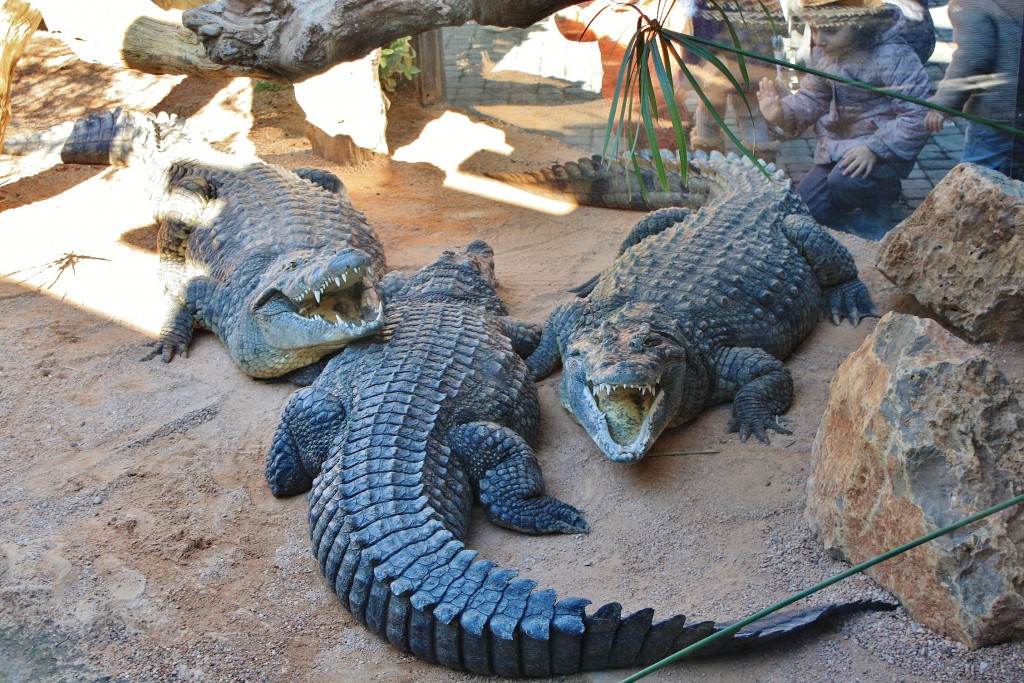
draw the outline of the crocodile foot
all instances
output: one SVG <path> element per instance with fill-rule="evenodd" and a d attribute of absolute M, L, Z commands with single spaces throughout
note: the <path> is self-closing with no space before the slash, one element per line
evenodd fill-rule
<path fill-rule="evenodd" d="M 745 442 L 752 435 L 764 444 L 769 444 L 768 431 L 772 431 L 784 435 L 791 435 L 793 432 L 781 426 L 788 420 L 774 412 L 771 408 L 751 402 L 743 402 L 741 403 L 734 403 L 732 416 L 727 426 L 727 433 L 738 433 L 741 442 Z"/>
<path fill-rule="evenodd" d="M 879 317 L 866 286 L 859 280 L 852 280 L 826 289 L 823 293 L 823 315 L 827 315 L 834 324 L 838 325 L 845 316 L 853 326 L 857 326 L 862 318 L 869 317 Z"/>

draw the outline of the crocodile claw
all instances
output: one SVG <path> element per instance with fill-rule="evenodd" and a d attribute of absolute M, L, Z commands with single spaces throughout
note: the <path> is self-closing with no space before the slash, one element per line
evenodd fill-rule
<path fill-rule="evenodd" d="M 757 411 L 755 415 L 748 414 L 741 416 L 733 415 L 728 424 L 727 433 L 738 433 L 741 442 L 745 443 L 751 435 L 755 436 L 758 440 L 766 445 L 770 443 L 766 430 L 770 430 L 782 435 L 791 435 L 792 431 L 781 426 L 780 422 L 784 421 L 782 417 L 770 415 L 767 411 Z"/>
<path fill-rule="evenodd" d="M 839 325 L 843 317 L 847 318 L 854 327 L 858 325 L 861 319 L 867 317 L 880 317 L 865 286 L 860 280 L 853 280 L 827 289 L 824 293 L 823 300 L 823 313 L 828 316 L 834 325 Z"/>
<path fill-rule="evenodd" d="M 164 363 L 169 363 L 176 354 L 184 358 L 188 358 L 188 342 L 165 340 L 161 339 L 146 343 L 145 346 L 154 349 L 140 359 L 143 362 L 151 360 L 159 356 Z"/>

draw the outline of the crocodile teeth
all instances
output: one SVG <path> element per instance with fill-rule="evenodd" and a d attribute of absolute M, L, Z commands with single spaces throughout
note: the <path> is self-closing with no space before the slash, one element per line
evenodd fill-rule
<path fill-rule="evenodd" d="M 341 276 L 342 279 L 346 284 L 348 280 L 348 277 L 347 272 L 343 272 Z"/>
<path fill-rule="evenodd" d="M 591 389 L 593 395 L 598 396 L 603 395 L 611 395 L 613 391 L 622 390 L 629 390 L 636 391 L 643 395 L 651 394 L 653 396 L 657 394 L 657 388 L 648 384 L 623 384 L 601 383 L 602 384 L 593 385 Z"/>
<path fill-rule="evenodd" d="M 336 276 L 334 279 L 335 285 L 340 288 L 341 286 L 341 281 L 340 277 Z"/>
<path fill-rule="evenodd" d="M 319 304 L 321 300 L 321 291 L 319 290 L 313 290 L 313 295 L 317 303 Z"/>

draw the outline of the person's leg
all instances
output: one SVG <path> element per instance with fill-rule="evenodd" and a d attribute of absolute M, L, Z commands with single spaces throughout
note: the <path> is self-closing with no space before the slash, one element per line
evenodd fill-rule
<path fill-rule="evenodd" d="M 900 180 L 890 164 L 878 162 L 867 177 L 856 177 L 844 175 L 838 165 L 832 168 L 827 181 L 833 211 L 848 213 L 856 209 L 867 209 L 871 210 L 890 205 L 899 198 L 902 187 Z"/>
<path fill-rule="evenodd" d="M 966 163 L 972 163 L 1000 171 L 1005 173 L 1010 170 L 1010 165 L 1013 148 L 1013 135 L 1002 132 L 985 125 L 970 121 L 967 125 L 961 162 Z"/>
<path fill-rule="evenodd" d="M 855 177 L 843 175 L 838 166 L 834 167 L 828 176 L 827 183 L 833 213 L 844 223 L 835 227 L 868 239 L 880 239 L 895 224 L 891 219 L 891 206 L 899 198 L 902 188 L 900 180 L 890 164 L 877 163 L 868 177 Z"/>
<path fill-rule="evenodd" d="M 808 207 L 812 216 L 821 224 L 833 226 L 837 218 L 833 212 L 830 192 L 828 186 L 829 174 L 833 167 L 828 165 L 813 165 L 797 188 L 797 192 Z"/>

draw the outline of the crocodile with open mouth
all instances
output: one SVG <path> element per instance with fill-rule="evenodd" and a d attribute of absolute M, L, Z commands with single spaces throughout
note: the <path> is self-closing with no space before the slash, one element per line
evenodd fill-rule
<path fill-rule="evenodd" d="M 252 377 L 278 377 L 310 365 L 355 339 L 377 332 L 384 319 L 375 284 L 386 268 L 382 246 L 361 213 L 353 208 L 341 180 L 329 171 L 311 168 L 289 170 L 249 156 L 222 153 L 188 136 L 185 121 L 175 116 L 149 114 L 119 109 L 97 113 L 33 135 L 7 138 L 2 149 L 5 154 L 59 154 L 62 162 L 107 165 L 140 165 L 146 172 L 157 203 L 158 246 L 169 311 L 160 335 L 147 359 L 160 356 L 167 363 L 177 354 L 186 355 L 196 325 L 211 330 L 222 339 L 236 365 Z"/>
<path fill-rule="evenodd" d="M 776 421 L 793 400 L 793 379 L 782 361 L 809 333 L 821 316 L 829 316 L 836 325 L 846 316 L 855 326 L 862 317 L 877 315 L 850 252 L 815 221 L 781 170 L 767 176 L 745 157 L 695 154 L 691 160 L 690 181 L 701 188 L 692 208 L 663 208 L 644 217 L 625 240 L 613 265 L 574 291 L 582 298 L 558 307 L 547 321 L 539 348 L 527 360 L 534 378 L 544 377 L 562 362 L 561 401 L 611 461 L 634 462 L 641 460 L 664 429 L 688 422 L 708 406 L 732 399 L 733 405 L 728 430 L 767 442 L 767 432 L 789 433 Z"/>

